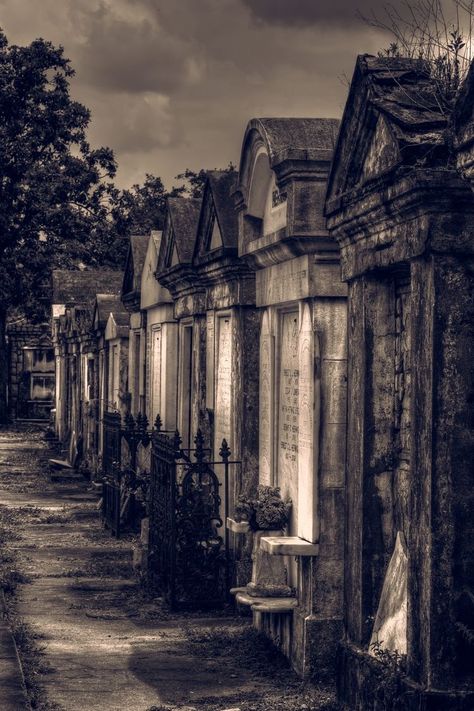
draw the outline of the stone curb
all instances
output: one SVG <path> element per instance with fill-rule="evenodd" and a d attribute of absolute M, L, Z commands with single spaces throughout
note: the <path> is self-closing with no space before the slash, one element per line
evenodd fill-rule
<path fill-rule="evenodd" d="M 20 711 L 22 708 L 28 711 L 31 707 L 27 697 L 25 679 L 23 669 L 19 655 L 17 645 L 7 620 L 7 611 L 3 587 L 0 587 L 0 708 L 4 711 Z"/>

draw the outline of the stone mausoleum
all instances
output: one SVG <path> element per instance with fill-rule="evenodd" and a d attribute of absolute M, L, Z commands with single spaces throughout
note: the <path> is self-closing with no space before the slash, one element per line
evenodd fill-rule
<path fill-rule="evenodd" d="M 357 62 L 331 171 L 326 209 L 329 231 L 341 248 L 342 276 L 349 288 L 348 331 L 348 419 L 344 626 L 338 674 L 340 695 L 347 708 L 374 708 L 369 693 L 375 667 L 389 654 L 406 655 L 407 675 L 399 695 L 404 709 L 473 709 L 472 653 L 466 633 L 473 623 L 472 474 L 473 448 L 472 428 L 473 377 L 472 360 L 474 309 L 472 298 L 474 203 L 471 187 L 458 171 L 447 119 L 440 110 L 435 88 L 418 62 L 360 56 Z"/>
<path fill-rule="evenodd" d="M 292 501 L 290 521 L 284 536 L 260 539 L 260 546 L 268 555 L 283 557 L 287 585 L 295 596 L 279 603 L 238 595 L 236 599 L 253 607 L 256 625 L 267 632 L 280 645 L 298 671 L 307 676 L 316 669 L 333 665 L 342 622 L 343 534 L 346 386 L 346 287 L 340 279 L 338 244 L 327 232 L 323 211 L 326 183 L 340 122 L 332 119 L 256 119 L 249 123 L 243 141 L 236 200 L 239 217 L 239 256 L 256 270 L 256 304 L 260 314 L 259 353 L 259 420 L 258 483 L 280 487 L 283 499 Z"/>

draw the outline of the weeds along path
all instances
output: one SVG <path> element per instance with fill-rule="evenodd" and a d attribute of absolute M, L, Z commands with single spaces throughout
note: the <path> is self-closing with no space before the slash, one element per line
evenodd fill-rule
<path fill-rule="evenodd" d="M 158 600 L 145 596 L 132 572 L 132 539 L 114 540 L 102 527 L 97 508 L 97 495 L 88 489 L 86 481 L 51 482 L 47 462 L 50 453 L 40 432 L 0 431 L 0 582 L 5 592 L 8 616 L 22 660 L 30 706 L 41 711 L 144 711 L 185 708 L 212 711 L 238 707 L 241 711 L 293 711 L 301 709 L 334 710 L 333 690 L 303 686 L 287 667 L 285 662 L 250 626 L 247 619 L 220 614 L 205 618 L 197 614 L 169 615 Z"/>

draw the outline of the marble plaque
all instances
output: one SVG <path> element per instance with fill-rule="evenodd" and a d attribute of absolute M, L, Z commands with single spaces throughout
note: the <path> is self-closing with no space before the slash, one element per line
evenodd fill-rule
<path fill-rule="evenodd" d="M 206 407 L 212 411 L 214 408 L 214 375 L 215 353 L 215 316 L 214 311 L 208 311 L 206 317 Z"/>
<path fill-rule="evenodd" d="M 386 573 L 369 647 L 369 654 L 375 656 L 374 644 L 378 642 L 383 650 L 397 651 L 401 654 L 407 655 L 407 577 L 408 563 L 405 548 L 402 542 L 403 534 L 399 531 L 396 538 L 395 547 Z"/>
<path fill-rule="evenodd" d="M 278 484 L 281 488 L 283 499 L 291 498 L 293 503 L 290 532 L 293 536 L 296 532 L 298 487 L 298 451 L 299 429 L 299 345 L 298 312 L 282 313 L 281 320 L 280 336 L 278 424 L 277 440 L 278 448 Z"/>
<path fill-rule="evenodd" d="M 273 339 L 269 331 L 268 315 L 266 312 L 263 317 L 260 338 L 259 388 L 259 483 L 265 485 L 271 485 L 272 481 L 272 459 L 271 455 L 272 449 L 272 372 L 273 354 L 272 343 Z"/>
<path fill-rule="evenodd" d="M 319 342 L 313 333 L 311 309 L 306 303 L 302 310 L 299 337 L 299 427 L 298 450 L 298 515 L 297 536 L 311 542 L 317 542 L 319 533 L 318 506 L 318 470 L 320 398 L 319 359 Z"/>
<path fill-rule="evenodd" d="M 216 394 L 215 403 L 215 449 L 217 454 L 221 446 L 224 437 L 232 448 L 231 438 L 232 424 L 232 325 L 230 316 L 225 317 L 219 317 L 217 321 L 217 335 L 218 339 L 217 362 Z"/>
<path fill-rule="evenodd" d="M 151 422 L 153 424 L 158 414 L 163 415 L 160 411 L 161 381 L 161 329 L 153 329 L 151 335 L 152 335 L 151 344 L 151 365 L 150 369 L 151 385 Z"/>

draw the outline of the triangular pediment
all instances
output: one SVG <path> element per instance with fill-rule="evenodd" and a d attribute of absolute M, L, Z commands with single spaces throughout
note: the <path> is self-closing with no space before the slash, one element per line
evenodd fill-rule
<path fill-rule="evenodd" d="M 178 264 L 179 264 L 179 258 L 177 249 L 175 241 L 173 240 L 172 248 L 171 251 L 170 260 L 168 266 L 172 267 Z"/>
<path fill-rule="evenodd" d="M 159 254 L 164 234 L 160 231 L 153 231 L 150 236 L 142 273 L 141 286 L 141 301 L 140 305 L 141 309 L 145 309 L 160 303 L 167 303 L 172 299 L 168 290 L 162 287 L 157 280 L 155 275 L 157 271 Z"/>
<path fill-rule="evenodd" d="M 167 210 L 165 217 L 163 230 L 157 256 L 157 261 L 156 272 L 157 274 L 167 269 L 169 265 L 169 255 L 173 234 L 170 217 L 169 210 Z"/>
<path fill-rule="evenodd" d="M 133 253 L 131 248 L 131 244 L 129 243 L 127 254 L 122 287 L 122 294 L 124 295 L 129 293 L 134 290 L 134 272 Z"/>
<path fill-rule="evenodd" d="M 397 164 L 400 159 L 400 153 L 398 145 L 395 139 L 386 119 L 379 114 L 376 124 L 369 142 L 366 155 L 360 175 L 360 180 L 364 182 L 373 178 L 385 172 Z"/>
<path fill-rule="evenodd" d="M 398 149 L 391 135 L 386 121 L 375 108 L 371 105 L 366 96 L 358 96 L 357 118 L 344 116 L 330 174 L 328 185 L 328 198 L 337 194 L 341 194 L 360 186 L 377 176 L 389 167 L 386 152 L 386 141 L 388 137 L 390 147 L 388 153 L 391 157 L 391 166 L 395 165 Z"/>
<path fill-rule="evenodd" d="M 105 330 L 105 340 L 112 340 L 118 338 L 118 331 L 116 322 L 113 314 L 110 312 L 107 322 Z"/>
<path fill-rule="evenodd" d="M 421 161 L 431 164 L 439 154 L 439 148 L 442 143 L 445 120 L 436 103 L 432 84 L 417 61 L 404 58 L 378 57 L 363 55 L 358 58 L 342 120 L 328 183 L 325 214 L 330 215 L 337 206 L 338 199 L 346 193 L 357 191 L 367 184 L 397 167 L 410 166 Z"/>
<path fill-rule="evenodd" d="M 222 236 L 218 222 L 216 218 L 214 218 L 212 226 L 212 230 L 210 231 L 209 250 L 211 251 L 219 248 L 223 246 Z"/>
<path fill-rule="evenodd" d="M 233 200 L 232 193 L 235 187 L 237 175 L 234 171 L 209 171 L 204 191 L 198 224 L 196 242 L 194 252 L 194 260 L 199 260 L 214 252 L 212 259 L 219 258 L 225 253 L 221 250 L 237 249 L 238 233 L 238 222 Z"/>

